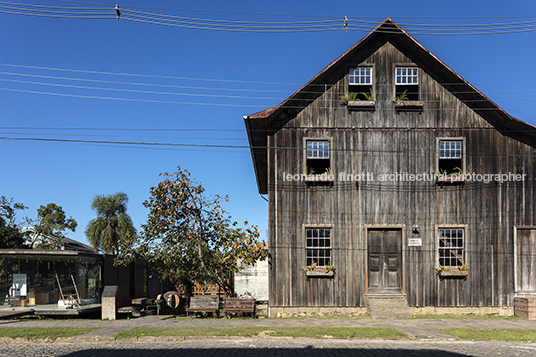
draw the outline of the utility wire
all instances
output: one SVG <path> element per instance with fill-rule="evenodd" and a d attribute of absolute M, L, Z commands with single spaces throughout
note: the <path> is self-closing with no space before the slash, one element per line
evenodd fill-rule
<path fill-rule="evenodd" d="M 304 152 L 306 149 L 302 147 L 278 147 L 260 146 L 240 145 L 218 144 L 173 143 L 134 141 L 87 140 L 75 139 L 40 138 L 32 137 L 7 137 L 3 136 L 0 140 L 23 141 L 57 142 L 70 143 L 80 143 L 103 144 L 152 146 L 189 147 L 213 148 L 226 149 L 264 149 L 280 151 L 297 151 Z M 334 148 L 329 150 L 344 153 L 355 153 L 381 155 L 380 154 L 392 156 L 413 155 L 437 156 L 436 150 L 396 150 L 374 149 L 356 149 Z M 495 158 L 500 157 L 520 157 L 531 158 L 536 157 L 536 153 L 532 154 L 528 153 L 519 153 L 515 152 L 506 154 L 490 153 L 484 153 L 478 152 L 476 153 L 467 153 L 465 157 L 491 157 Z"/>
<path fill-rule="evenodd" d="M 200 81 L 217 82 L 231 83 L 252 84 L 274 85 L 297 86 L 302 86 L 304 83 L 275 82 L 265 81 L 253 81 L 229 79 L 203 78 L 195 77 L 173 76 L 134 73 L 114 72 L 101 71 L 78 69 L 71 69 L 51 67 L 24 65 L 16 64 L 0 63 L 0 66 L 42 70 L 59 71 L 90 74 L 117 76 L 124 76 L 148 78 Z M 505 82 L 474 82 L 473 85 L 502 84 L 508 85 L 513 84 L 534 84 L 536 81 L 509 81 Z M 465 83 L 459 83 L 437 82 L 440 84 L 445 86 L 462 85 L 468 85 Z M 324 87 L 326 84 L 331 85 L 334 83 L 320 83 L 314 85 Z"/>
<path fill-rule="evenodd" d="M 26 81 L 0 78 L 0 81 L 15 83 L 59 87 L 80 89 L 84 89 L 121 92 L 138 93 L 148 94 L 169 95 L 184 96 L 221 98 L 232 99 L 243 99 L 266 100 L 277 100 L 281 101 L 286 98 L 266 97 L 239 96 L 215 94 L 197 93 L 188 93 L 166 92 L 141 90 L 125 89 L 116 88 L 98 87 L 83 86 L 63 84 L 30 81 Z M 496 101 L 525 101 L 536 100 L 536 98 L 513 98 L 509 99 L 493 99 Z M 454 102 L 454 100 L 451 101 L 447 100 L 441 100 L 424 100 L 423 103 L 443 103 Z M 464 100 L 465 103 L 490 102 L 486 99 L 475 99 L 473 100 Z M 289 101 L 298 101 L 302 102 L 305 100 L 301 98 L 290 98 Z M 340 102 L 340 99 L 329 99 L 325 102 Z M 317 99 L 308 99 L 307 102 L 313 102 Z"/>
<path fill-rule="evenodd" d="M 112 97 L 75 94 L 71 94 L 54 92 L 30 90 L 0 87 L 2 91 L 36 94 L 64 97 L 92 99 L 108 100 L 134 102 L 169 104 L 188 105 L 220 107 L 230 107 L 251 108 L 262 109 L 267 107 L 265 105 L 239 104 L 222 103 L 206 102 L 193 102 L 161 100 L 156 100 L 136 98 Z M 435 112 L 440 111 L 457 111 L 460 109 L 454 108 L 429 109 L 425 108 L 422 112 L 431 111 Z M 471 107 L 472 110 L 485 111 L 495 111 L 499 110 L 498 108 L 480 107 Z M 534 110 L 536 107 L 513 107 L 511 108 L 501 108 L 505 110 Z M 289 105 L 284 108 L 291 109 L 302 109 L 304 106 L 295 106 Z M 348 109 L 340 105 L 340 108 L 335 108 L 335 110 L 346 110 Z M 321 109 L 325 106 L 318 104 L 317 108 Z M 483 102 L 487 102 L 487 100 L 483 100 Z M 313 108 L 310 105 L 309 108 Z"/>
<path fill-rule="evenodd" d="M 160 87 L 171 88 L 202 90 L 227 91 L 248 92 L 259 92 L 282 93 L 293 93 L 290 91 L 263 89 L 230 88 L 183 86 L 181 85 L 170 85 L 150 83 L 131 82 L 127 82 L 103 80 L 68 77 L 51 76 L 22 73 L 4 72 L 0 72 L 0 74 L 15 76 L 31 77 L 40 78 L 51 79 L 86 82 L 101 83 L 116 84 L 138 86 Z M 504 92 L 513 92 L 536 91 L 536 89 L 531 90 L 509 90 Z"/>
<path fill-rule="evenodd" d="M 255 84 L 284 85 L 301 85 L 298 83 L 270 82 L 237 80 L 225 79 L 203 78 L 176 76 L 153 75 L 149 74 L 141 74 L 129 73 L 115 72 L 97 71 L 89 70 L 71 69 L 47 67 L 22 65 L 1 63 L 0 66 L 4 66 L 34 69 L 38 69 L 55 71 L 59 71 L 94 74 L 105 75 L 130 76 L 135 77 L 158 78 L 162 79 L 185 80 L 198 81 L 221 82 L 232 83 Z"/>
<path fill-rule="evenodd" d="M 353 18 L 341 17 L 337 20 L 333 20 L 288 22 L 276 21 L 243 21 L 195 18 L 182 16 L 176 16 L 132 10 L 133 7 L 119 7 L 121 12 L 116 19 L 166 26 L 203 30 L 245 32 L 270 32 L 274 33 L 295 32 L 308 32 L 349 30 L 358 31 L 371 31 L 376 29 L 377 23 Z M 418 24 L 403 24 L 406 32 L 424 35 L 476 35 L 516 33 L 536 31 L 536 21 L 519 21 L 488 24 L 444 25 Z M 71 18 L 107 18 L 115 18 L 116 9 L 109 5 L 103 8 L 83 8 L 35 5 L 6 2 L 0 2 L 1 13 L 31 16 Z M 387 33 L 400 33 L 399 28 L 393 24 L 393 30 L 385 29 L 388 25 L 375 31 Z M 104 12 L 100 13 L 87 13 L 95 10 Z M 102 17 L 108 12 L 110 16 Z"/>

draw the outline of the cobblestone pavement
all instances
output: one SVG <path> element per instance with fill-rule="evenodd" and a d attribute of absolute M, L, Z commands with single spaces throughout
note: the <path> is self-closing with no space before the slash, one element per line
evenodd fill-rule
<path fill-rule="evenodd" d="M 327 356 L 331 357 L 380 356 L 404 357 L 409 356 L 426 356 L 443 357 L 476 356 L 488 357 L 493 356 L 516 356 L 523 357 L 536 355 L 536 344 L 488 342 L 445 341 L 439 342 L 370 340 L 320 339 L 291 339 L 275 338 L 257 339 L 246 338 L 242 339 L 200 339 L 175 342 L 160 341 L 144 342 L 73 343 L 43 343 L 21 344 L 5 344 L 0 346 L 0 355 L 7 357 L 60 357 L 84 357 L 97 356 L 112 357 L 186 356 L 190 357 L 203 356 L 219 356 L 232 357 L 253 356 L 257 357 L 272 356 Z"/>

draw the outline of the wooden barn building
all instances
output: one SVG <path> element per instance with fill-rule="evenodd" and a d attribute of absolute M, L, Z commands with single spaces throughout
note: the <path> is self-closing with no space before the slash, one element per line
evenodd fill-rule
<path fill-rule="evenodd" d="M 536 128 L 509 115 L 391 20 L 387 19 L 282 103 L 244 118 L 249 140 L 259 192 L 269 196 L 269 304 L 272 317 L 279 313 L 371 313 L 380 316 L 403 316 L 422 312 L 513 313 L 515 300 L 536 294 L 536 191 L 534 185 L 536 173 Z"/>

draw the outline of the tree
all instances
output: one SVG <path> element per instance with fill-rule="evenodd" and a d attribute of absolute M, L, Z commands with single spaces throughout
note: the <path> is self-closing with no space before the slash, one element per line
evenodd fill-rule
<path fill-rule="evenodd" d="M 12 198 L 8 200 L 5 196 L 0 196 L 0 217 L 2 217 L 6 226 L 14 228 L 17 226 L 16 219 L 16 214 L 18 210 L 23 210 L 29 208 L 21 203 L 13 202 L 14 199 Z"/>
<path fill-rule="evenodd" d="M 30 240 L 32 248 L 47 249 L 56 249 L 60 248 L 64 237 L 64 231 L 69 230 L 75 232 L 77 225 L 76 220 L 71 217 L 67 218 L 65 213 L 61 206 L 59 206 L 54 203 L 50 203 L 45 206 L 41 205 L 37 212 L 37 223 L 34 225 L 33 232 L 29 230 L 25 237 Z"/>
<path fill-rule="evenodd" d="M 189 172 L 178 167 L 178 171 L 172 174 L 164 173 L 165 179 L 150 190 L 151 197 L 142 204 L 150 210 L 147 223 L 142 225 L 142 234 L 137 246 L 130 251 L 126 251 L 118 257 L 119 262 L 125 264 L 135 258 L 141 258 L 148 262 L 153 271 L 161 276 L 172 279 L 176 285 L 183 284 L 189 292 L 195 281 L 211 281 L 217 284 L 229 295 L 235 295 L 227 279 L 234 273 L 239 271 L 238 259 L 244 264 L 253 264 L 259 259 L 265 259 L 265 242 L 259 242 L 259 234 L 256 226 L 249 227 L 246 221 L 243 228 L 239 228 L 237 222 L 232 222 L 230 216 L 222 209 L 221 202 L 228 201 L 228 197 L 207 197 L 201 184 L 192 181 Z"/>
<path fill-rule="evenodd" d="M 100 249 L 108 254 L 116 254 L 122 249 L 128 249 L 136 237 L 136 231 L 131 220 L 130 216 L 126 213 L 127 209 L 128 196 L 123 192 L 119 192 L 111 195 L 97 195 L 92 199 L 91 208 L 96 211 L 97 217 L 89 222 L 85 232 L 86 236 L 97 253 Z"/>
<path fill-rule="evenodd" d="M 0 249 L 7 249 L 11 248 L 15 249 L 20 248 L 24 248 L 24 239 L 22 233 L 16 228 L 8 226 L 4 218 L 0 216 Z"/>

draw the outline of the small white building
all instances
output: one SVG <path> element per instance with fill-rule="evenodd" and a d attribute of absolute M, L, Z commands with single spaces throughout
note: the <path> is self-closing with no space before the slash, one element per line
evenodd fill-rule
<path fill-rule="evenodd" d="M 249 296 L 253 297 L 258 301 L 268 301 L 268 259 L 263 261 L 259 261 L 254 265 L 241 265 L 242 270 L 239 273 L 235 274 L 235 291 L 238 296 Z"/>

